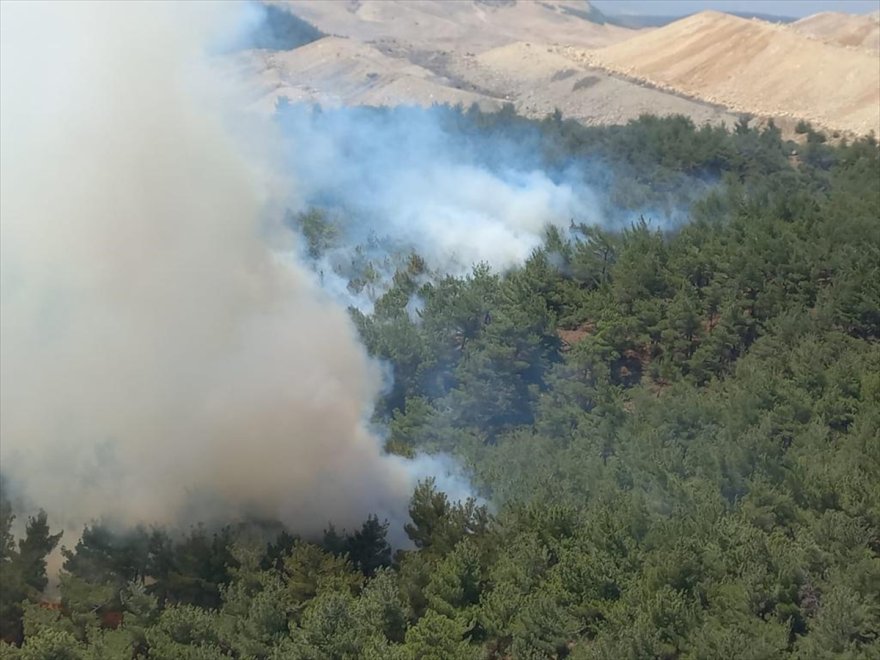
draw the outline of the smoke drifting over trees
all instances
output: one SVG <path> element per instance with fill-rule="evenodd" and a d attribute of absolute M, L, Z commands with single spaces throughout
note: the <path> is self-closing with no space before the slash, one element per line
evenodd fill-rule
<path fill-rule="evenodd" d="M 564 166 L 548 174 L 537 149 L 538 135 L 532 130 L 517 136 L 504 131 L 494 136 L 469 133 L 446 108 L 399 107 L 386 111 L 369 108 L 347 108 L 316 110 L 297 105 L 281 107 L 278 121 L 289 142 L 290 163 L 304 201 L 343 210 L 341 245 L 386 239 L 399 248 L 410 248 L 426 259 L 429 268 L 462 275 L 479 261 L 501 270 L 521 264 L 542 243 L 547 225 L 567 228 L 572 218 L 590 215 L 599 222 L 597 198 L 585 183 L 585 171 L 566 171 Z"/>
<path fill-rule="evenodd" d="M 400 109 L 388 115 L 373 110 L 285 107 L 271 124 L 243 111 L 247 96 L 217 55 L 263 34 L 261 13 L 251 5 L 219 3 L 149 9 L 86 5 L 7 9 L 4 49 L 3 241 L 3 456 L 6 481 L 24 501 L 38 501 L 72 526 L 99 514 L 120 521 L 178 521 L 245 515 L 276 517 L 306 529 L 328 522 L 359 522 L 369 511 L 397 517 L 416 476 L 453 473 L 448 459 L 423 457 L 413 463 L 382 455 L 380 443 L 364 424 L 387 379 L 376 363 L 367 358 L 339 301 L 368 310 L 371 296 L 351 288 L 366 263 L 382 291 L 393 276 L 395 260 L 416 251 L 434 273 L 464 274 L 478 261 L 503 270 L 515 266 L 542 244 L 546 226 L 566 227 L 573 217 L 602 217 L 582 169 L 548 168 L 535 153 L 536 132 L 468 135 L 446 110 Z M 282 222 L 284 208 L 302 211 L 316 205 L 335 215 L 334 238 L 311 255 Z M 440 480 L 446 489 L 464 494 L 461 480 Z M 318 278 L 299 265 L 305 255 Z"/>
<path fill-rule="evenodd" d="M 271 122 L 252 118 L 229 72 L 229 50 L 244 44 L 260 17 L 250 6 L 226 4 L 16 4 L 1 2 L 2 156 L 2 381 L 0 385 L 0 656 L 12 658 L 519 658 L 877 657 L 880 640 L 880 465 L 877 454 L 880 419 L 880 150 L 873 136 L 835 145 L 805 124 L 801 143 L 784 140 L 776 126 L 695 127 L 686 117 L 642 117 L 624 126 L 587 127 L 555 113 L 540 121 L 470 108 L 280 108 Z M 469 484 L 415 478 L 455 471 L 467 467 Z M 57 575 L 60 602 L 47 603 L 46 583 Z M 46 566 L 59 544 L 63 567 Z M 467 497 L 472 484 L 487 502 Z"/>
<path fill-rule="evenodd" d="M 123 522 L 209 519 L 247 514 L 276 517 L 304 528 L 361 521 L 370 512 L 392 515 L 403 509 L 413 483 L 401 460 L 385 457 L 364 422 L 381 387 L 381 372 L 366 356 L 343 309 L 325 302 L 298 265 L 273 253 L 272 202 L 276 184 L 270 160 L 241 155 L 269 154 L 270 127 L 254 123 L 232 122 L 217 107 L 235 107 L 236 87 L 220 83 L 203 53 L 236 36 L 243 10 L 236 4 L 120 4 L 3 5 L 2 66 L 2 464 L 7 484 L 27 500 L 36 500 L 69 526 L 101 515 Z"/>

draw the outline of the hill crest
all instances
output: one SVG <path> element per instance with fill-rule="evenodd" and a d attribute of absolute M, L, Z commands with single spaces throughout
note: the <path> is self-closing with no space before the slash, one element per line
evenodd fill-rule
<path fill-rule="evenodd" d="M 749 20 L 714 11 L 705 11 L 601 49 L 589 50 L 567 49 L 573 58 L 658 87 L 724 106 L 736 111 L 762 115 L 804 119 L 829 129 L 864 134 L 870 131 L 880 132 L 880 69 L 874 54 L 817 41 L 788 28 L 755 19 Z"/>

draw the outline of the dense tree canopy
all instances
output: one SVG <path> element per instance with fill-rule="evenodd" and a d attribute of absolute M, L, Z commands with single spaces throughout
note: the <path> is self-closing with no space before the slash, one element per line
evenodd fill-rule
<path fill-rule="evenodd" d="M 496 132 L 537 136 L 538 156 L 549 166 L 583 158 L 606 166 L 609 204 L 644 214 L 618 228 L 594 226 L 590 218 L 573 218 L 569 229 L 548 228 L 545 243 L 520 268 L 500 274 L 479 263 L 467 277 L 429 273 L 418 254 L 405 259 L 369 314 L 351 311 L 368 351 L 391 364 L 395 382 L 376 406 L 376 419 L 389 427 L 387 449 L 394 453 L 449 452 L 469 469 L 482 500 L 453 501 L 428 481 L 414 491 L 406 532 L 413 545 L 392 554 L 384 521 L 371 516 L 358 531 L 329 528 L 320 540 L 252 525 L 174 533 L 160 529 L 112 530 L 96 523 L 64 555 L 59 608 L 45 606 L 46 556 L 58 543 L 42 513 L 28 521 L 24 537 L 15 542 L 7 501 L 0 504 L 0 618 L 4 657 L 25 658 L 606 658 L 877 658 L 880 654 L 880 151 L 872 137 L 832 147 L 806 126 L 803 146 L 785 142 L 777 129 L 695 127 L 688 119 L 644 117 L 625 126 L 588 128 L 555 115 L 537 123 L 511 114 L 447 109 L 443 120 L 478 139 Z M 337 238 L 330 220 L 316 208 L 298 219 L 313 257 Z M 652 213 L 685 214 L 673 225 L 659 225 Z"/>

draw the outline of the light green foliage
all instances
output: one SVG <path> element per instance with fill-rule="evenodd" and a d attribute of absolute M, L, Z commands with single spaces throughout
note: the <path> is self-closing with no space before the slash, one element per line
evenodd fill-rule
<path fill-rule="evenodd" d="M 363 578 L 356 572 L 346 558 L 336 556 L 323 550 L 316 545 L 304 542 L 296 542 L 289 556 L 285 557 L 283 571 L 288 593 L 293 602 L 300 608 L 313 598 L 323 591 L 341 591 L 352 594 L 360 590 Z"/>
<path fill-rule="evenodd" d="M 133 657 L 137 644 L 127 630 L 121 628 L 113 630 L 102 630 L 89 637 L 86 655 L 87 660 L 115 660 Z"/>
<path fill-rule="evenodd" d="M 410 503 L 409 515 L 412 522 L 405 525 L 405 531 L 416 546 L 433 555 L 444 555 L 454 548 L 459 541 L 470 535 L 485 532 L 490 516 L 485 506 L 478 505 L 476 500 L 472 498 L 464 502 L 450 502 L 445 493 L 436 490 L 434 479 L 428 479 L 417 486 Z"/>
<path fill-rule="evenodd" d="M 414 660 L 475 660 L 480 654 L 463 639 L 466 629 L 465 625 L 430 610 L 416 625 L 407 631 L 405 645 L 405 656 Z"/>
<path fill-rule="evenodd" d="M 355 599 L 351 594 L 344 591 L 326 590 L 311 601 L 302 616 L 302 627 L 306 640 L 325 657 L 329 657 L 354 660 L 363 641 L 362 635 L 355 616 Z"/>
<path fill-rule="evenodd" d="M 461 617 L 464 622 L 469 623 L 471 611 L 478 601 L 481 590 L 481 571 L 480 559 L 477 547 L 467 539 L 463 539 L 436 565 L 432 577 L 425 590 L 428 607 L 432 610 L 451 618 Z"/>
<path fill-rule="evenodd" d="M 77 628 L 71 620 L 64 616 L 57 610 L 47 608 L 35 603 L 25 603 L 23 607 L 22 624 L 25 638 L 29 638 L 37 635 L 47 629 L 63 630 L 65 632 L 75 636 L 77 635 Z"/>
<path fill-rule="evenodd" d="M 232 583 L 222 588 L 223 604 L 218 617 L 218 628 L 220 636 L 226 646 L 242 657 L 268 657 L 289 634 L 291 619 L 295 609 L 295 605 L 281 575 L 274 571 L 268 572 L 260 569 L 260 553 L 256 548 L 239 546 L 233 550 L 240 566 L 232 572 Z"/>
<path fill-rule="evenodd" d="M 355 606 L 355 617 L 368 631 L 377 631 L 388 640 L 394 642 L 402 642 L 405 634 L 407 623 L 406 606 L 397 575 L 391 571 L 386 569 L 378 572 L 366 585 Z"/>
<path fill-rule="evenodd" d="M 60 587 L 62 599 L 62 604 L 67 615 L 67 620 L 73 624 L 77 637 L 84 640 L 90 639 L 97 634 L 101 623 L 101 613 L 109 611 L 115 611 L 121 591 L 114 585 L 106 583 L 93 583 L 71 574 L 64 573 L 61 577 Z"/>
<path fill-rule="evenodd" d="M 155 625 L 147 630 L 146 639 L 150 652 L 150 657 L 165 660 L 172 660 L 176 658 L 184 658 L 188 660 L 212 660 L 216 658 L 232 657 L 232 654 L 222 647 L 218 615 L 214 612 L 189 605 L 180 605 L 166 608 Z"/>
<path fill-rule="evenodd" d="M 87 660 L 90 656 L 76 638 L 70 633 L 63 630 L 51 628 L 44 628 L 34 636 L 28 637 L 16 657 L 22 660 Z"/>

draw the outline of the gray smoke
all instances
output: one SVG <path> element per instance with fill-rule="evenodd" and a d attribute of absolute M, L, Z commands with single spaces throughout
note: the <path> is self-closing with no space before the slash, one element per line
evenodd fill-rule
<path fill-rule="evenodd" d="M 276 137 L 270 125 L 217 110 L 236 106 L 236 87 L 218 80 L 207 51 L 234 42 L 245 11 L 235 3 L 3 3 L 2 8 L 2 128 L 0 216 L 2 220 L 2 299 L 0 357 L 0 456 L 5 483 L 70 529 L 98 516 L 121 522 L 164 522 L 244 515 L 277 517 L 302 529 L 318 529 L 331 519 L 340 526 L 357 524 L 370 512 L 394 516 L 403 511 L 413 483 L 413 470 L 402 460 L 385 456 L 364 421 L 382 385 L 379 370 L 365 354 L 344 311 L 326 300 L 300 265 L 278 254 L 291 249 L 270 219 L 281 215 L 272 203 L 286 184 L 271 157 Z"/>
<path fill-rule="evenodd" d="M 536 134 L 485 136 L 470 133 L 454 125 L 454 113 L 446 108 L 400 107 L 388 110 L 348 107 L 318 110 L 302 105 L 281 105 L 277 120 L 282 129 L 289 171 L 295 172 L 298 185 L 294 208 L 319 207 L 327 210 L 336 234 L 323 251 L 315 266 L 323 275 L 323 286 L 348 303 L 368 311 L 371 296 L 345 291 L 349 279 L 358 274 L 357 262 L 367 262 L 387 280 L 404 256 L 414 252 L 423 258 L 431 272 L 463 276 L 479 261 L 502 271 L 522 264 L 534 250 L 542 245 L 548 224 L 566 230 L 573 218 L 606 224 L 597 195 L 589 188 L 583 166 L 572 166 L 550 173 L 539 160 Z"/>

